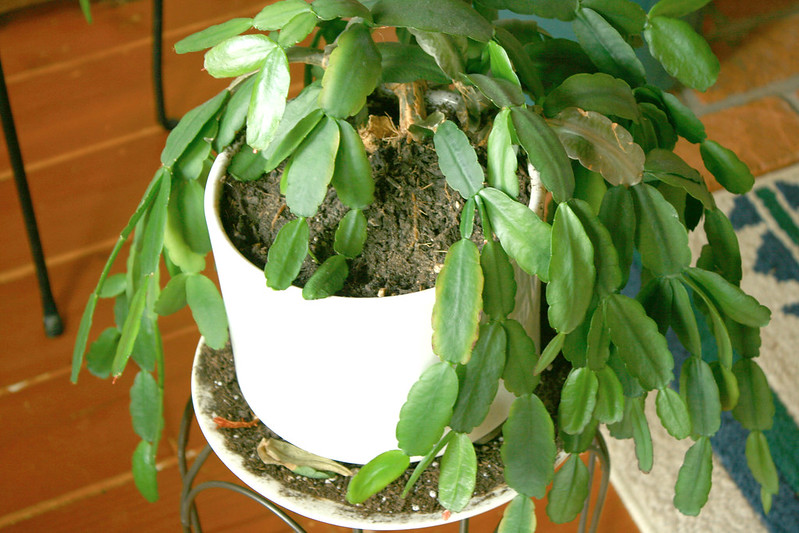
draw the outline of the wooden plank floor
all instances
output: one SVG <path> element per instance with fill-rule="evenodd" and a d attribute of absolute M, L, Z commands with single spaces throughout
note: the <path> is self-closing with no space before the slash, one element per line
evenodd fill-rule
<path fill-rule="evenodd" d="M 60 0 L 0 16 L 0 49 L 56 298 L 65 320 L 66 333 L 58 339 L 47 339 L 43 333 L 36 285 L 6 151 L 0 149 L 0 225 L 4 230 L 0 260 L 0 395 L 0 529 L 12 532 L 65 531 L 175 531 L 179 529 L 178 503 L 180 487 L 175 455 L 177 428 L 188 393 L 190 364 L 197 335 L 188 313 L 169 318 L 164 325 L 167 362 L 166 439 L 161 451 L 161 501 L 149 505 L 135 492 L 128 466 L 136 439 L 129 425 L 127 393 L 131 375 L 114 385 L 84 374 L 78 387 L 68 383 L 71 349 L 81 311 L 112 243 L 156 169 L 166 133 L 156 124 L 150 77 L 150 1 L 106 2 L 94 4 L 95 24 L 86 25 L 74 0 Z M 225 81 L 212 80 L 201 72 L 201 55 L 178 56 L 168 51 L 176 40 L 198 29 L 233 16 L 251 16 L 261 8 L 264 0 L 168 0 L 165 4 L 165 73 L 167 108 L 177 117 L 223 88 Z M 224 492 L 210 492 L 198 500 L 206 531 L 254 531 L 281 532 L 289 530 L 246 499 Z M 601 532 L 633 532 L 637 530 L 618 498 L 612 491 L 600 524 Z M 539 532 L 575 532 L 576 524 L 553 525 L 545 518 L 543 502 L 539 504 Z M 492 532 L 499 513 L 493 512 L 472 521 L 472 532 Z M 220 462 L 212 460 L 201 477 L 205 479 L 232 479 Z M 304 520 L 308 531 L 323 533 L 345 530 Z M 96 332 L 111 321 L 111 308 L 100 308 Z M 198 449 L 202 443 L 196 429 L 191 448 Z M 427 531 L 454 533 L 452 525 Z"/>

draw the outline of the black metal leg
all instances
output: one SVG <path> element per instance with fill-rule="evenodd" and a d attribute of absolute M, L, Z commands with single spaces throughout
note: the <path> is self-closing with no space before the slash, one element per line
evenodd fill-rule
<path fill-rule="evenodd" d="M 600 516 L 606 499 L 610 478 L 610 456 L 603 435 L 597 431 L 594 442 L 589 449 L 588 460 L 589 479 L 593 481 L 595 473 L 595 465 L 597 460 L 602 471 L 598 493 L 591 518 L 590 527 L 588 523 L 588 518 L 590 499 L 590 493 L 586 500 L 584 507 L 581 513 L 578 529 L 579 533 L 595 533 L 598 528 Z"/>
<path fill-rule="evenodd" d="M 153 77 L 157 120 L 166 130 L 171 130 L 176 126 L 177 120 L 173 118 L 168 118 L 165 110 L 163 80 L 162 56 L 163 42 L 163 0 L 153 0 Z"/>
<path fill-rule="evenodd" d="M 43 309 L 45 334 L 49 337 L 59 336 L 63 331 L 63 324 L 55 303 L 50 286 L 49 279 L 27 180 L 12 113 L 1 62 L 0 63 L 0 111 L 7 147 L 25 223 L 40 290 Z"/>

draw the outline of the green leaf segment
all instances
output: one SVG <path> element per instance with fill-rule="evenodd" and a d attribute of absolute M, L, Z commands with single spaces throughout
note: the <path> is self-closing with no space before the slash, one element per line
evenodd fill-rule
<path fill-rule="evenodd" d="M 409 465 L 410 461 L 409 457 L 400 450 L 391 450 L 380 455 L 362 467 L 349 483 L 346 497 L 349 502 L 355 504 L 363 502 L 370 496 L 381 490 L 405 471 Z"/>
<path fill-rule="evenodd" d="M 441 504 L 446 508 L 457 512 L 463 510 L 471 499 L 475 488 L 477 472 L 477 463 L 475 449 L 467 434 L 457 433 L 450 442 L 441 460 L 438 497 Z"/>
<path fill-rule="evenodd" d="M 680 469 L 675 489 L 674 505 L 683 513 L 692 516 L 697 516 L 707 500 L 711 484 L 712 465 L 712 450 L 709 438 L 703 436 L 696 441 L 686 453 L 683 465 Z"/>
<path fill-rule="evenodd" d="M 454 367 L 441 361 L 427 369 L 410 391 L 407 400 L 400 413 L 400 419 L 397 426 L 397 437 L 400 448 L 409 456 L 427 454 L 441 438 L 452 415 L 452 410 L 458 394 L 458 380 Z"/>
<path fill-rule="evenodd" d="M 555 475 L 552 487 L 548 495 L 547 513 L 554 523 L 566 523 L 574 520 L 582 510 L 589 493 L 589 482 L 590 478 L 588 469 L 578 455 L 571 455 Z"/>
<path fill-rule="evenodd" d="M 534 503 L 532 499 L 522 494 L 518 494 L 505 509 L 497 531 L 499 533 L 527 533 L 535 531 L 537 523 Z"/>
<path fill-rule="evenodd" d="M 546 492 L 546 488 L 554 477 L 554 463 L 556 452 L 553 423 L 542 402 L 536 395 L 522 395 L 514 401 L 507 420 L 503 427 L 504 442 L 501 449 L 502 458 L 505 466 L 505 476 L 509 486 L 518 492 L 529 497 L 542 498 Z"/>
<path fill-rule="evenodd" d="M 461 239 L 450 248 L 443 267 L 436 281 L 436 300 L 433 312 L 433 346 L 436 353 L 442 360 L 454 363 L 467 363 L 471 357 L 471 349 L 478 337 L 479 315 L 482 304 L 483 275 L 480 267 L 479 250 L 472 241 Z"/>

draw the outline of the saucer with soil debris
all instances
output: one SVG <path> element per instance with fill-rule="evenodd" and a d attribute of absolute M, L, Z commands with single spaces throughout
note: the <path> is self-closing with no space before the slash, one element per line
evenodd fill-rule
<path fill-rule="evenodd" d="M 278 437 L 254 417 L 242 396 L 236 378 L 232 352 L 229 346 L 221 350 L 210 349 L 201 338 L 196 351 L 192 376 L 192 396 L 197 419 L 204 436 L 216 454 L 229 469 L 248 486 L 281 507 L 318 521 L 353 529 L 398 530 L 428 527 L 457 521 L 486 512 L 511 500 L 516 495 L 504 482 L 499 454 L 501 436 L 476 447 L 478 462 L 478 485 L 472 500 L 462 512 L 449 514 L 439 505 L 436 498 L 438 467 L 430 467 L 405 499 L 400 497 L 405 482 L 410 475 L 412 468 L 401 478 L 362 504 L 352 505 L 345 501 L 348 479 L 342 476 L 326 479 L 314 479 L 298 475 L 282 466 L 264 464 L 258 456 L 257 447 L 261 439 Z M 349 468 L 357 470 L 360 466 L 347 464 Z"/>

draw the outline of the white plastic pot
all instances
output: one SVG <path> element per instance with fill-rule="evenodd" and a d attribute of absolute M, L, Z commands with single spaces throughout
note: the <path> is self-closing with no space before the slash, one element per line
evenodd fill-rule
<path fill-rule="evenodd" d="M 206 186 L 205 209 L 212 248 L 227 313 L 238 381 L 244 396 L 256 416 L 267 426 L 287 441 L 310 452 L 342 462 L 364 464 L 380 453 L 396 448 L 395 426 L 409 390 L 425 369 L 438 360 L 431 348 L 431 315 L 435 297 L 433 289 L 410 294 L 377 298 L 332 297 L 311 301 L 304 300 L 298 287 L 277 291 L 267 288 L 263 272 L 238 252 L 224 232 L 218 210 L 221 185 L 230 156 L 227 150 L 216 158 Z M 516 317 L 537 340 L 537 306 L 533 280 L 525 274 L 519 274 Z M 498 427 L 505 420 L 513 396 L 501 388 L 485 422 L 471 434 L 474 441 Z"/>

